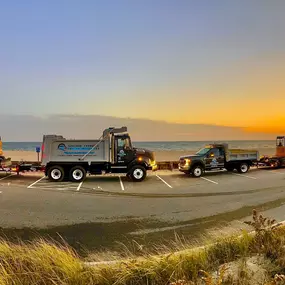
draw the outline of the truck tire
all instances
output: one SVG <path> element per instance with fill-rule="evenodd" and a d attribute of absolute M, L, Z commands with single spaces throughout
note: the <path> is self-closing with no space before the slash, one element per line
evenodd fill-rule
<path fill-rule="evenodd" d="M 50 181 L 55 182 L 59 182 L 63 181 L 65 173 L 64 175 L 64 169 L 60 166 L 52 166 L 52 167 L 48 169 L 48 177 Z"/>
<path fill-rule="evenodd" d="M 132 167 L 130 171 L 129 172 L 130 178 L 135 182 L 140 182 L 144 180 L 146 176 L 146 171 L 145 167 L 141 166 L 142 165 L 138 165 L 133 167 Z"/>
<path fill-rule="evenodd" d="M 248 163 L 244 162 L 245 163 L 240 163 L 237 169 L 239 173 L 247 173 L 250 167 Z"/>
<path fill-rule="evenodd" d="M 79 166 L 76 166 L 72 168 L 69 173 L 69 180 L 73 182 L 82 182 L 86 177 L 86 171 L 83 167 Z"/>
<path fill-rule="evenodd" d="M 204 171 L 203 167 L 201 165 L 197 165 L 195 166 L 191 169 L 191 173 L 193 177 L 198 178 L 202 176 Z"/>

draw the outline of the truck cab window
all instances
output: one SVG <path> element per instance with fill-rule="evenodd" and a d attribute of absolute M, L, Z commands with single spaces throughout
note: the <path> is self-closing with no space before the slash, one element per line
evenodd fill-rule
<path fill-rule="evenodd" d="M 208 153 L 210 151 L 208 150 L 212 150 L 209 148 L 203 148 L 201 149 L 195 154 L 200 155 L 204 155 Z"/>
<path fill-rule="evenodd" d="M 118 147 L 120 148 L 124 148 L 125 144 L 125 143 L 124 139 L 120 138 L 118 138 Z"/>
<path fill-rule="evenodd" d="M 284 139 L 285 138 L 281 138 L 277 139 L 277 146 L 285 146 Z"/>
<path fill-rule="evenodd" d="M 210 155 L 213 154 L 215 158 L 216 157 L 220 156 L 220 150 L 216 148 L 214 148 L 209 152 Z"/>
<path fill-rule="evenodd" d="M 118 138 L 118 148 L 123 149 L 131 149 L 131 145 L 130 140 L 129 138 Z"/>
<path fill-rule="evenodd" d="M 220 156 L 224 157 L 225 153 L 224 149 L 223 148 L 219 148 L 219 156 Z"/>
<path fill-rule="evenodd" d="M 129 138 L 125 138 L 125 148 L 127 149 L 131 149 L 131 145 L 130 140 Z"/>

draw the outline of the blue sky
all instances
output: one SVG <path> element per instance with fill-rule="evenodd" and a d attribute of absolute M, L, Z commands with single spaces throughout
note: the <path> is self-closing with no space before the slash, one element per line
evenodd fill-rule
<path fill-rule="evenodd" d="M 256 127 L 268 124 L 259 110 L 285 104 L 285 86 L 283 77 L 285 69 L 285 19 L 284 14 L 285 2 L 277 0 L 242 0 L 238 1 L 220 0 L 215 1 L 163 0 L 92 0 L 37 0 L 0 0 L 0 91 L 1 113 L 10 114 L 31 114 L 35 115 L 56 114 L 104 115 L 122 117 L 143 118 L 185 123 L 208 123 L 235 126 L 249 126 Z M 285 117 L 278 113 L 270 123 L 282 121 Z M 241 110 L 249 115 L 240 116 Z"/>

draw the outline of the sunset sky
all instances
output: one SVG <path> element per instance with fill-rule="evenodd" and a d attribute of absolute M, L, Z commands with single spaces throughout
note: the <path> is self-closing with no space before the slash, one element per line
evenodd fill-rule
<path fill-rule="evenodd" d="M 277 0 L 241 0 L 237 1 L 221 0 L 205 0 L 201 1 L 181 0 L 28 0 L 16 0 L 0 1 L 0 114 L 12 115 L 16 114 L 41 116 L 55 114 L 99 115 L 128 118 L 144 118 L 184 124 L 210 124 L 244 128 L 249 133 L 261 132 L 270 133 L 285 132 L 285 16 L 285 1 Z"/>

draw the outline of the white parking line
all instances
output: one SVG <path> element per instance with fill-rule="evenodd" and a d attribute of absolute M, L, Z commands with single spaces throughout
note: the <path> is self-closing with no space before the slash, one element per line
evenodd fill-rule
<path fill-rule="evenodd" d="M 217 184 L 219 183 L 212 180 L 208 179 L 204 177 L 199 177 L 202 179 L 215 184 Z"/>
<path fill-rule="evenodd" d="M 231 173 L 231 174 L 239 176 L 244 177 L 251 179 L 256 179 L 254 180 L 258 179 L 255 177 L 249 176 L 242 174 L 235 173 Z"/>
<path fill-rule="evenodd" d="M 59 188 L 75 188 L 79 187 L 77 186 L 73 184 L 73 185 L 57 184 L 53 184 L 53 182 L 49 182 L 47 183 L 39 183 L 41 184 L 37 186 L 40 187 L 38 186 L 43 187 Z"/>
<path fill-rule="evenodd" d="M 9 175 L 4 177 L 0 179 L 0 181 L 10 177 L 16 174 L 11 174 Z"/>
<path fill-rule="evenodd" d="M 281 172 L 277 170 L 272 170 L 269 172 L 276 174 L 282 174 L 280 175 L 285 174 L 284 172 Z"/>
<path fill-rule="evenodd" d="M 122 191 L 124 191 L 125 190 L 124 185 L 122 181 L 121 176 L 119 176 L 119 179 Z"/>
<path fill-rule="evenodd" d="M 45 176 L 42 177 L 27 187 L 28 188 L 32 188 L 35 184 L 39 182 L 45 178 Z"/>
<path fill-rule="evenodd" d="M 170 188 L 174 188 L 164 180 L 158 175 L 156 173 L 157 178 L 158 178 Z"/>
<path fill-rule="evenodd" d="M 76 190 L 77 191 L 79 191 L 83 183 L 83 180 L 78 186 Z"/>

